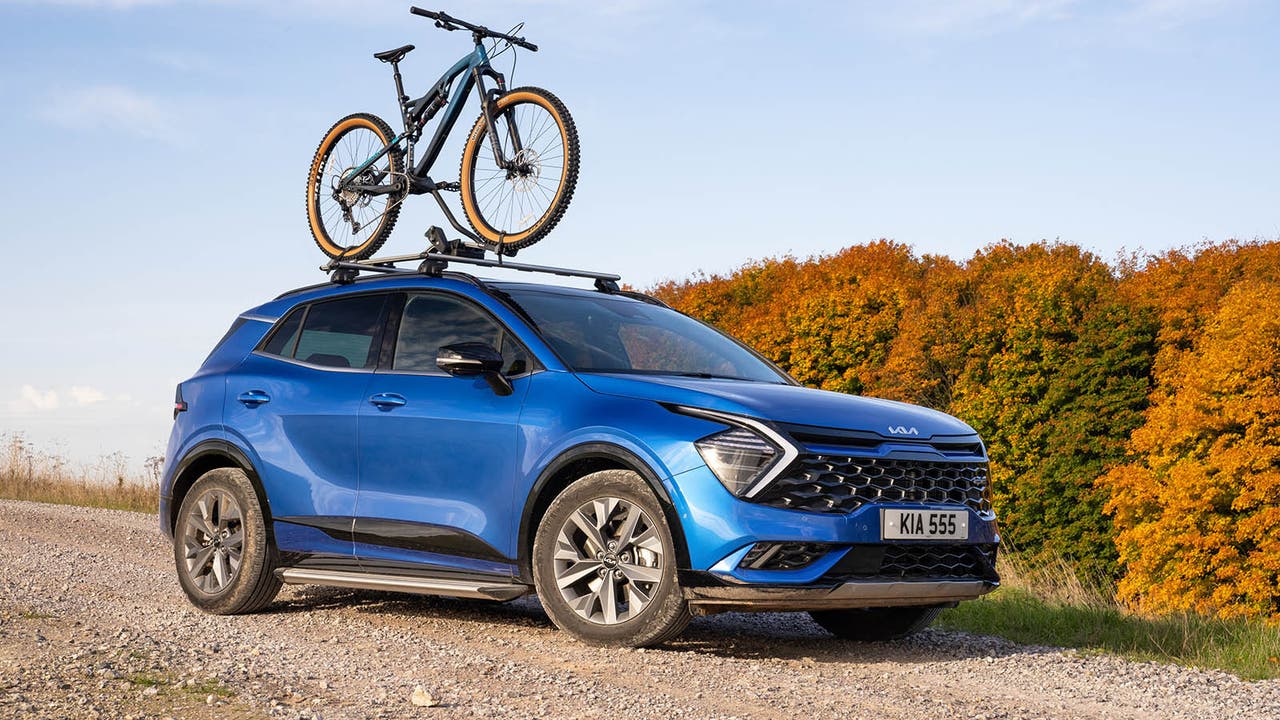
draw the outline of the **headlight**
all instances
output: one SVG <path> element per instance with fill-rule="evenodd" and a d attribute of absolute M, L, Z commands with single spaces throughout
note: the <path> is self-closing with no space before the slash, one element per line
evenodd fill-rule
<path fill-rule="evenodd" d="M 788 468 L 800 453 L 800 448 L 777 431 L 759 420 L 723 412 L 678 406 L 666 406 L 675 412 L 730 425 L 729 429 L 715 433 L 695 442 L 695 447 L 713 473 L 730 492 L 739 497 L 750 498 L 765 488 L 780 474 Z"/>
<path fill-rule="evenodd" d="M 738 427 L 708 437 L 696 442 L 695 446 L 708 466 L 726 488 L 735 495 L 742 496 L 773 463 L 779 454 L 778 450 L 758 435 L 744 428 Z"/>

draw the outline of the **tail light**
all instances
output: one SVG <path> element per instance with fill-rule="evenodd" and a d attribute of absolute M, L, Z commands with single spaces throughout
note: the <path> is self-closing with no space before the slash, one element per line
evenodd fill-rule
<path fill-rule="evenodd" d="M 188 407 L 187 402 L 183 399 L 182 390 L 182 386 L 178 385 L 176 388 L 173 415 L 175 421 L 179 413 L 187 411 Z"/>

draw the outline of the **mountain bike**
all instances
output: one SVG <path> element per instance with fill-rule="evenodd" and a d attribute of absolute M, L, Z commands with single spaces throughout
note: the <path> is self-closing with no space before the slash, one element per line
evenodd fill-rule
<path fill-rule="evenodd" d="M 541 240 L 559 222 L 574 192 L 579 168 L 579 145 L 575 125 L 563 103 L 552 93 L 532 86 L 507 89 L 505 77 L 490 66 L 490 58 L 517 47 L 537 52 L 537 46 L 516 34 L 524 24 L 505 34 L 437 12 L 411 7 L 409 12 L 435 21 L 435 26 L 448 31 L 463 30 L 471 32 L 475 49 L 455 63 L 423 96 L 412 100 L 406 95 L 398 63 L 414 48 L 413 44 L 374 54 L 375 59 L 391 64 L 404 130 L 396 135 L 382 118 L 365 112 L 346 116 L 331 127 L 319 144 L 308 175 L 307 200 L 308 219 L 315 242 L 326 255 L 337 260 L 367 259 L 387 241 L 406 196 L 431 193 L 455 230 L 503 256 Z M 481 112 L 465 141 L 458 182 L 438 182 L 428 176 L 473 89 L 479 99 Z M 440 193 L 458 191 L 470 232 L 459 223 Z M 427 123 L 443 109 L 443 115 L 416 165 L 415 148 Z M 491 79 L 496 87 L 486 88 L 485 78 Z"/>

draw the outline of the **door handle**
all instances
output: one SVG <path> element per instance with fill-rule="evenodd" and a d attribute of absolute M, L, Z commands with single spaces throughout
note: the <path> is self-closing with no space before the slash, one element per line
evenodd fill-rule
<path fill-rule="evenodd" d="M 248 407 L 256 407 L 265 403 L 269 402 L 271 398 L 269 394 L 261 390 L 251 390 L 240 394 L 237 400 Z"/>
<path fill-rule="evenodd" d="M 403 396 L 393 393 L 378 393 L 370 397 L 370 403 L 383 410 L 388 410 L 392 408 L 406 405 L 407 401 Z"/>

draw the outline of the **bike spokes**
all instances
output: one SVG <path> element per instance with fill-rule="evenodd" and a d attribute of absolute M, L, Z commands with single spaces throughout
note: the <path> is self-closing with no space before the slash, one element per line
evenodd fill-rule
<path fill-rule="evenodd" d="M 556 96 L 538 87 L 507 88 L 505 77 L 493 69 L 490 59 L 517 47 L 536 52 L 537 46 L 516 34 L 520 26 L 505 34 L 437 12 L 412 8 L 412 13 L 436 20 L 436 26 L 448 30 L 468 29 L 475 49 L 455 63 L 428 92 L 414 101 L 406 94 L 398 63 L 410 46 L 374 55 L 391 64 L 404 128 L 398 135 L 379 117 L 360 112 L 343 118 L 330 129 L 317 150 L 308 179 L 307 212 L 314 240 L 324 253 L 336 260 L 367 259 L 382 246 L 396 223 L 402 201 L 410 194 L 431 193 L 458 232 L 500 254 L 511 254 L 542 239 L 558 224 L 571 200 L 577 180 L 579 151 L 576 128 L 565 106 Z M 484 111 L 467 136 L 456 184 L 429 176 L 471 90 L 475 89 Z M 443 113 L 421 158 L 415 165 L 412 156 L 427 123 L 442 109 Z M 458 190 L 470 232 L 459 223 L 440 193 Z M 488 38 L 505 44 L 502 49 L 485 50 Z M 485 88 L 485 78 L 495 81 L 497 88 Z"/>
<path fill-rule="evenodd" d="M 322 147 L 313 178 L 314 225 L 318 224 L 323 236 L 322 248 L 334 257 L 349 257 L 360 254 L 377 240 L 383 239 L 404 192 L 373 193 L 368 188 L 388 185 L 395 182 L 398 169 L 395 156 L 389 152 L 371 163 L 367 161 L 384 149 L 387 139 L 374 122 L 354 125 L 343 130 Z"/>
<path fill-rule="evenodd" d="M 539 222 L 555 204 L 565 177 L 566 163 L 562 134 L 556 118 L 549 110 L 537 104 L 523 103 L 510 106 L 496 117 L 494 124 L 507 167 L 500 167 L 490 150 L 492 144 L 485 142 L 475 161 L 474 180 L 474 196 L 478 212 L 492 228 L 500 234 L 513 235 L 526 231 Z M 519 139 L 520 148 L 516 150 L 515 138 Z"/>

